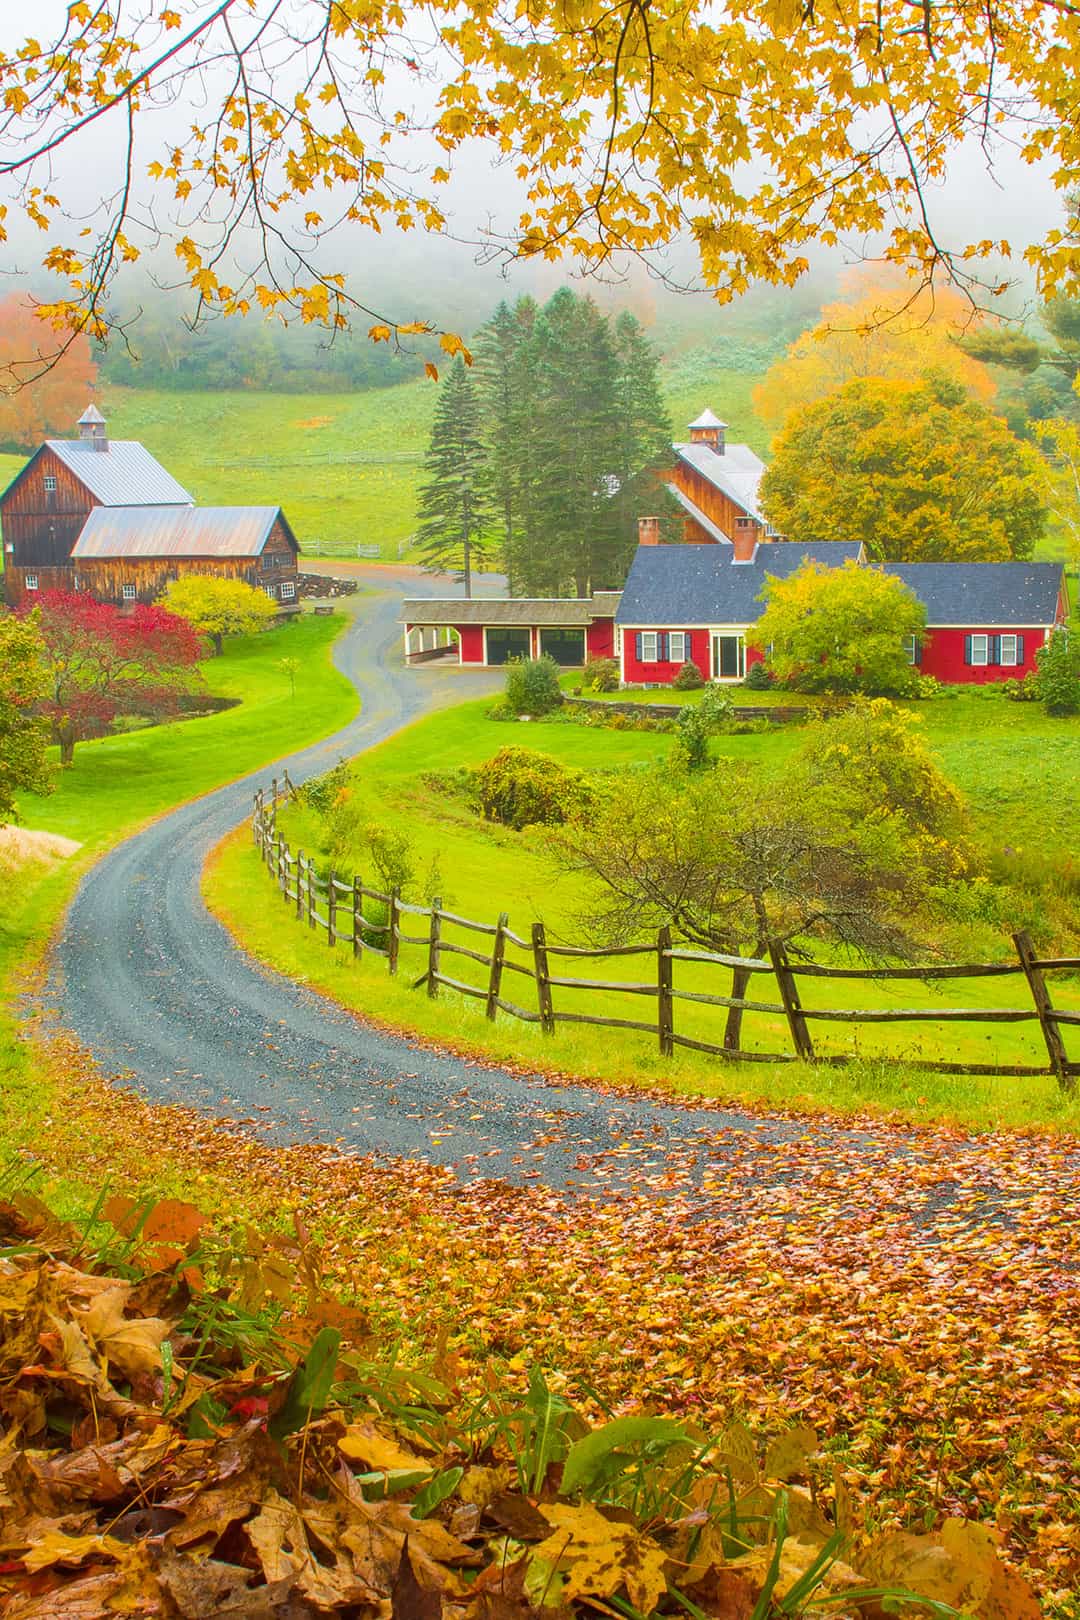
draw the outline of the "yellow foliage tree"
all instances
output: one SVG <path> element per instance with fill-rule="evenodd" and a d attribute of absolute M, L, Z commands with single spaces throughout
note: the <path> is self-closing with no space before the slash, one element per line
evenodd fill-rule
<path fill-rule="evenodd" d="M 590 267 L 691 237 L 705 283 L 727 300 L 756 280 L 791 286 L 805 270 L 807 244 L 874 232 L 889 262 L 968 287 L 978 266 L 1023 256 L 1046 294 L 1080 287 L 1080 245 L 1064 219 L 1039 240 L 955 239 L 936 213 L 933 189 L 972 134 L 1014 135 L 1021 161 L 1044 166 L 1064 195 L 1080 167 L 1073 66 L 1080 46 L 1080 14 L 1074 6 L 1022 0 L 957 0 L 951 7 L 887 0 L 870 7 L 755 0 L 719 9 L 708 1 L 540 0 L 514 6 L 421 0 L 179 0 L 149 7 L 130 0 L 73 0 L 35 36 L 0 54 L 0 164 L 22 214 L 43 232 L 45 266 L 71 289 L 48 307 L 61 335 L 107 327 L 107 291 L 117 268 L 142 252 L 141 218 L 171 242 L 197 301 L 224 313 L 263 309 L 336 327 L 363 306 L 321 247 L 338 221 L 369 229 L 447 228 L 446 188 L 459 150 L 480 142 L 513 167 L 522 198 L 500 229 L 485 195 L 476 232 L 517 258 L 573 255 Z M 96 125 L 101 211 L 91 224 L 82 168 L 65 162 L 79 189 L 66 199 L 55 156 Z M 370 310 L 372 338 L 389 341 L 426 323 Z M 246 239 L 258 262 L 236 273 L 228 250 Z M 176 111 L 167 134 L 146 112 L 166 98 Z M 141 177 L 154 181 L 153 207 L 139 208 Z"/>
<path fill-rule="evenodd" d="M 196 631 L 210 639 L 216 654 L 221 655 L 223 639 L 226 635 L 252 633 L 265 627 L 277 617 L 277 607 L 264 592 L 240 579 L 231 579 L 215 575 L 187 574 L 169 583 L 159 600 L 166 609 L 187 621 Z"/>
<path fill-rule="evenodd" d="M 973 326 L 972 302 L 950 287 L 914 290 L 895 283 L 863 284 L 853 297 L 823 307 L 819 324 L 796 339 L 785 356 L 774 363 L 752 395 L 757 414 L 772 427 L 780 427 L 788 413 L 822 398 L 847 382 L 873 378 L 890 378 L 913 383 L 928 374 L 947 376 L 985 404 L 993 398 L 997 388 L 985 364 L 964 351 L 956 340 Z"/>

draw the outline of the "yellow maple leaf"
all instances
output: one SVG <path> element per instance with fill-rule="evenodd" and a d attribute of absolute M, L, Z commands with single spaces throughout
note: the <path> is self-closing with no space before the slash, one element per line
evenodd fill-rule
<path fill-rule="evenodd" d="M 564 1577 L 563 1594 L 567 1600 L 588 1596 L 610 1598 L 624 1588 L 632 1605 L 645 1615 L 654 1611 L 667 1588 L 665 1569 L 667 1555 L 657 1543 L 633 1527 L 606 1519 L 590 1504 L 543 1504 L 543 1516 L 553 1527 L 553 1534 L 534 1549 L 533 1558 L 548 1563 Z"/>

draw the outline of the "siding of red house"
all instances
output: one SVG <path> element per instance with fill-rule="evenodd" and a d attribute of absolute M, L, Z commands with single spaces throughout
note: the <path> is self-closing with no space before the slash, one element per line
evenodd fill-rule
<path fill-rule="evenodd" d="M 458 629 L 461 663 L 466 664 L 482 665 L 484 661 L 484 630 L 482 625 L 460 625 Z"/>
<path fill-rule="evenodd" d="M 989 628 L 975 625 L 969 628 L 928 628 L 923 643 L 918 667 L 920 672 L 947 684 L 982 684 L 1009 679 L 1019 679 L 1036 669 L 1035 654 L 1044 642 L 1047 633 L 1043 627 Z M 1023 661 L 1014 666 L 997 664 L 971 665 L 965 662 L 966 637 L 973 634 L 999 635 L 1016 634 L 1023 638 Z"/>
<path fill-rule="evenodd" d="M 682 666 L 683 660 L 665 660 L 646 663 L 637 657 L 637 631 L 625 626 L 622 632 L 623 651 L 622 680 L 629 684 L 669 684 Z M 704 627 L 687 631 L 690 641 L 690 657 L 707 680 L 710 675 L 709 633 Z M 659 627 L 647 626 L 649 630 L 656 629 L 658 633 L 680 632 L 683 626 Z"/>
<path fill-rule="evenodd" d="M 603 658 L 611 658 L 615 656 L 615 641 L 614 620 L 610 618 L 596 619 L 586 628 L 586 659 Z"/>

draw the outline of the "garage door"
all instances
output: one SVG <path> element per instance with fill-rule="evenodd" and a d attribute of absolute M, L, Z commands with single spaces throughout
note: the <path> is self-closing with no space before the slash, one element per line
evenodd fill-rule
<path fill-rule="evenodd" d="M 514 658 L 528 659 L 531 654 L 531 634 L 529 628 L 487 628 L 486 633 L 487 661 L 488 665 L 502 665 Z"/>
<path fill-rule="evenodd" d="M 554 628 L 540 630 L 541 651 L 562 666 L 582 667 L 585 660 L 585 634 L 583 629 Z"/>

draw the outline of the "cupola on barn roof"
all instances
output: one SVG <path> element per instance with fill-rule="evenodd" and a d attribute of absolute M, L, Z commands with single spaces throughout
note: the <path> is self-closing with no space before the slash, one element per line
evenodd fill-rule
<path fill-rule="evenodd" d="M 719 419 L 710 409 L 705 409 L 697 420 L 689 424 L 691 429 L 717 428 L 726 428 L 728 424 Z"/>
<path fill-rule="evenodd" d="M 79 419 L 77 425 L 104 425 L 106 420 L 92 401 Z"/>

